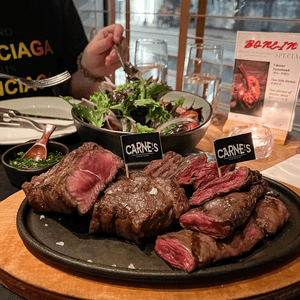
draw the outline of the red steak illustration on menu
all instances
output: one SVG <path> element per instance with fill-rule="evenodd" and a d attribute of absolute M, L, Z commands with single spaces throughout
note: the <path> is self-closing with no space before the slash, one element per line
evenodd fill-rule
<path fill-rule="evenodd" d="M 264 99 L 266 87 L 267 78 L 269 69 L 269 63 L 267 62 L 252 61 L 242 60 L 236 60 L 235 62 L 233 80 L 230 106 L 231 112 L 241 113 L 254 116 L 261 117 L 262 115 L 262 110 L 264 103 Z"/>

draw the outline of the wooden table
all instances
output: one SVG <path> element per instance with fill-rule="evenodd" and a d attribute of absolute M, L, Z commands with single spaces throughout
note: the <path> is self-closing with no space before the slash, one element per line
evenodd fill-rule
<path fill-rule="evenodd" d="M 277 299 L 290 299 L 300 293 L 300 253 L 288 261 L 286 265 L 267 271 L 262 274 L 233 282 L 229 281 L 216 281 L 210 284 L 197 283 L 169 285 L 171 284 L 136 283 L 98 278 L 96 279 L 91 276 L 82 277 L 77 274 L 62 271 L 44 263 L 31 254 L 24 245 L 17 232 L 16 225 L 16 215 L 20 204 L 25 197 L 21 190 L 0 203 L 0 282 L 16 293 L 28 299 L 102 299 L 112 300 L 128 299 L 153 299 L 157 300 L 162 299 L 174 300 L 185 299 Z M 300 139 L 289 136 L 285 146 L 276 145 L 269 158 L 246 162 L 242 164 L 261 171 L 286 159 L 296 154 L 296 150 L 300 145 Z M 217 124 L 212 124 L 198 146 L 202 151 L 213 152 L 213 141 L 218 138 L 227 136 L 222 131 L 223 119 Z M 300 189 L 290 186 L 288 187 L 300 195 Z"/>

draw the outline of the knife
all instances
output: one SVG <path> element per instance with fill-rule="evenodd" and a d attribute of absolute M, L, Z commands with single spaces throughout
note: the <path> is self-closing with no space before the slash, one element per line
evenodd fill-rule
<path fill-rule="evenodd" d="M 52 119 L 52 120 L 54 119 L 61 120 L 70 121 L 74 120 L 72 118 L 58 117 L 47 116 L 31 114 L 27 113 L 22 113 L 17 110 L 14 109 L 0 108 L 0 112 L 9 113 L 7 112 L 11 111 L 18 116 L 29 117 L 39 118 Z"/>

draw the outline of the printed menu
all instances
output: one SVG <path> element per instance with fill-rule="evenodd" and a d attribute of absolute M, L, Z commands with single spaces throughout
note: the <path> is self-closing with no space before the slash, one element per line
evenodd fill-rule
<path fill-rule="evenodd" d="M 300 66 L 300 36 L 295 34 L 285 33 L 245 32 L 238 32 L 236 41 L 235 60 L 233 75 L 233 80 L 231 94 L 230 111 L 227 119 L 249 123 L 253 123 L 262 124 L 269 127 L 286 131 L 291 131 L 293 123 L 299 90 Z"/>

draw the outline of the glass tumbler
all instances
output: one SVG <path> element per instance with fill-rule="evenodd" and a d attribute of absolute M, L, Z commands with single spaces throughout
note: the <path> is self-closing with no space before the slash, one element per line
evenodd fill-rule
<path fill-rule="evenodd" d="M 256 159 L 265 158 L 269 157 L 272 152 L 274 145 L 274 135 L 271 129 L 266 126 L 258 124 L 248 124 L 248 125 L 232 127 L 229 131 L 228 136 L 233 136 L 251 132 Z"/>
<path fill-rule="evenodd" d="M 190 92 L 196 94 L 207 100 L 212 105 L 213 109 L 213 114 L 216 115 L 219 100 L 220 92 L 221 79 L 223 66 L 223 47 L 218 45 L 206 44 L 195 44 L 190 46 L 186 73 L 183 80 L 183 91 Z"/>
<path fill-rule="evenodd" d="M 136 41 L 135 54 L 135 66 L 141 71 L 142 77 L 147 79 L 149 79 L 152 75 L 153 79 L 158 79 L 159 82 L 167 83 L 168 54 L 167 46 L 167 42 L 165 40 L 157 39 L 139 39 Z"/>

